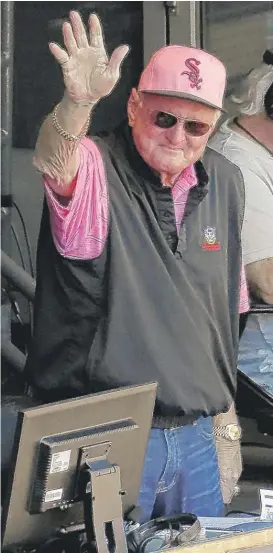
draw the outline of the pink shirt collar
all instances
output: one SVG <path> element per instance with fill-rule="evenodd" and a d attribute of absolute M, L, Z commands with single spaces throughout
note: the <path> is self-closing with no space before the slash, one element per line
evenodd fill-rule
<path fill-rule="evenodd" d="M 173 187 L 172 192 L 174 200 L 182 193 L 186 193 L 188 191 L 193 187 L 196 186 L 198 181 L 195 170 L 194 165 L 192 164 L 183 170 L 180 175 L 177 181 Z"/>

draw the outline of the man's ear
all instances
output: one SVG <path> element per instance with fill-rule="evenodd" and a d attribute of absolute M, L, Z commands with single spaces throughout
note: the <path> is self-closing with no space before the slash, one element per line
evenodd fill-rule
<path fill-rule="evenodd" d="M 221 124 L 223 116 L 222 112 L 219 110 L 217 110 L 215 114 L 215 119 L 213 123 L 213 125 L 209 134 L 209 138 L 216 132 Z"/>
<path fill-rule="evenodd" d="M 223 115 L 223 113 L 219 110 L 217 110 L 215 115 L 215 119 L 213 127 L 213 131 L 219 127 L 222 121 Z"/>
<path fill-rule="evenodd" d="M 136 111 L 140 101 L 139 95 L 136 89 L 134 87 L 131 91 L 131 92 L 127 105 L 127 107 L 128 123 L 130 127 L 133 127 L 135 123 L 136 115 Z"/>

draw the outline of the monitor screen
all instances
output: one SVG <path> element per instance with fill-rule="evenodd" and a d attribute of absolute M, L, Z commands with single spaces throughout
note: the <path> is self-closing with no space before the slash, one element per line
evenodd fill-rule
<path fill-rule="evenodd" d="M 124 388 L 19 411 L 12 455 L 7 493 L 4 501 L 2 523 L 2 547 L 13 545 L 34 547 L 62 532 L 66 533 L 83 526 L 86 521 L 86 497 L 92 497 L 87 518 L 97 518 L 97 523 L 111 521 L 117 514 L 120 505 L 120 517 L 124 516 L 137 505 L 143 463 L 150 430 L 156 393 L 156 383 L 151 383 L 140 386 Z"/>

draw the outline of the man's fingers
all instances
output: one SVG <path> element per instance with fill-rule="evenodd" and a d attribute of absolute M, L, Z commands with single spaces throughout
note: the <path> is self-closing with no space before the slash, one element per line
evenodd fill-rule
<path fill-rule="evenodd" d="M 96 14 L 91 14 L 89 18 L 89 24 L 90 42 L 90 46 L 97 48 L 99 48 L 105 50 L 102 29 L 99 18 Z"/>
<path fill-rule="evenodd" d="M 109 64 L 109 68 L 113 74 L 117 74 L 119 73 L 121 64 L 127 55 L 129 51 L 129 46 L 125 45 L 122 45 L 115 49 L 110 59 Z"/>
<path fill-rule="evenodd" d="M 77 45 L 72 28 L 70 24 L 71 23 L 65 22 L 63 25 L 63 36 L 65 47 L 66 45 L 67 52 L 70 56 L 74 54 L 78 49 Z"/>
<path fill-rule="evenodd" d="M 58 45 L 55 43 L 49 43 L 49 48 L 51 52 L 55 58 L 57 62 L 61 65 L 62 65 L 68 61 L 69 59 L 67 52 Z"/>
<path fill-rule="evenodd" d="M 89 45 L 87 37 L 85 28 L 80 15 L 77 11 L 72 11 L 69 15 L 74 35 L 78 48 L 87 48 Z"/>

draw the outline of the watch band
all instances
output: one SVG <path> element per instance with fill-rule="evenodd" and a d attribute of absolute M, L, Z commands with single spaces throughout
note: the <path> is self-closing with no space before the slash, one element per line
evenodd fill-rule
<path fill-rule="evenodd" d="M 241 436 L 241 429 L 239 425 L 235 424 L 229 424 L 225 426 L 215 426 L 213 430 L 215 438 L 216 437 L 221 437 L 226 439 L 230 441 L 236 441 L 240 440 Z"/>

